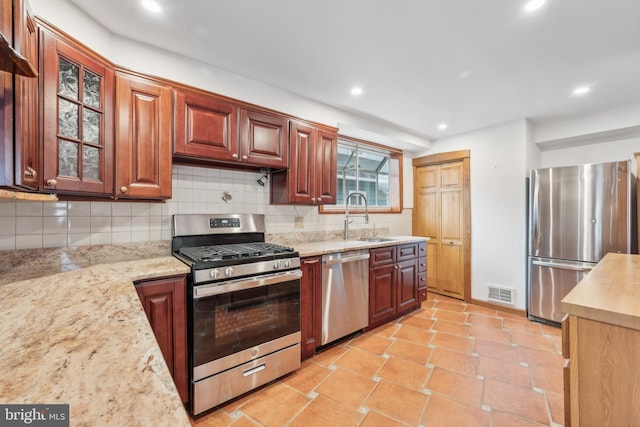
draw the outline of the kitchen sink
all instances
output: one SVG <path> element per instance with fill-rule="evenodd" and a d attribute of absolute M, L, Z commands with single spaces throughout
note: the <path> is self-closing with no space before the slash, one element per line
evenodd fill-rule
<path fill-rule="evenodd" d="M 378 237 L 365 237 L 359 239 L 360 241 L 369 242 L 386 242 L 396 240 L 392 238 Z"/>

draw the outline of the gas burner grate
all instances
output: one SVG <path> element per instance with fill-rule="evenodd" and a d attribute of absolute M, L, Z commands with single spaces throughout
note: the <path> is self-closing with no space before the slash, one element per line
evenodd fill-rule
<path fill-rule="evenodd" d="M 294 252 L 295 249 L 279 245 L 261 242 L 255 242 L 253 243 L 218 245 L 180 248 L 179 253 L 193 260 L 204 262 L 237 259 L 245 259 L 283 253 Z"/>

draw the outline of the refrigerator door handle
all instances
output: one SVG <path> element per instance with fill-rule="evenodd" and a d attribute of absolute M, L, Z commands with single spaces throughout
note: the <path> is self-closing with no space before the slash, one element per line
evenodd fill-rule
<path fill-rule="evenodd" d="M 546 267 L 555 268 L 565 269 L 577 271 L 589 271 L 594 267 L 588 266 L 578 265 L 561 263 L 557 262 L 551 262 L 537 261 L 536 260 L 532 261 L 533 266 L 534 265 Z"/>

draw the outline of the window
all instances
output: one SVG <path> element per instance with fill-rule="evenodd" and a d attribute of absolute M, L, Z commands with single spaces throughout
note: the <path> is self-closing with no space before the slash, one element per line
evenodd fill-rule
<path fill-rule="evenodd" d="M 373 144 L 340 136 L 338 140 L 337 181 L 337 198 L 336 205 L 324 205 L 320 207 L 320 213 L 343 213 L 345 209 L 345 200 L 351 193 L 360 192 L 366 196 L 369 212 L 384 213 L 396 213 L 401 212 L 401 188 L 402 152 Z M 349 203 L 350 211 L 354 211 L 363 205 L 362 199 L 357 197 L 351 199 Z"/>

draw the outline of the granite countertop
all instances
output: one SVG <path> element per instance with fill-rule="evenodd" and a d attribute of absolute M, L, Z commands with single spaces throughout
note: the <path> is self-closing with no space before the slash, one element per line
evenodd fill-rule
<path fill-rule="evenodd" d="M 190 421 L 173 382 L 132 282 L 141 280 L 189 273 L 189 267 L 170 255 L 169 242 L 160 241 L 113 246 L 109 245 L 72 248 L 57 248 L 36 250 L 4 251 L 0 257 L 0 340 L 3 344 L 0 353 L 0 401 L 5 404 L 70 404 L 70 425 L 91 426 L 190 426 Z M 292 244 L 301 256 L 314 256 L 328 253 L 418 242 L 425 242 L 429 238 L 409 236 L 386 236 L 384 241 L 337 240 Z"/>
<path fill-rule="evenodd" d="M 373 242 L 369 241 L 353 240 L 335 240 L 319 242 L 300 243 L 291 245 L 300 253 L 300 257 L 316 256 L 331 253 L 362 249 L 369 249 L 378 247 L 391 246 L 402 244 L 428 241 L 429 237 L 405 236 L 385 236 L 383 241 L 377 241 Z"/>
<path fill-rule="evenodd" d="M 94 265 L 72 271 L 4 284 L 0 288 L 0 343 L 0 400 L 4 404 L 50 404 L 61 403 L 70 405 L 70 426 L 190 426 L 190 422 L 159 348 L 132 282 L 143 279 L 184 274 L 188 272 L 188 267 L 173 257 L 167 255 L 158 258 Z"/>
<path fill-rule="evenodd" d="M 640 255 L 609 253 L 578 283 L 561 302 L 563 312 L 583 318 L 633 329 L 640 330 Z"/>

